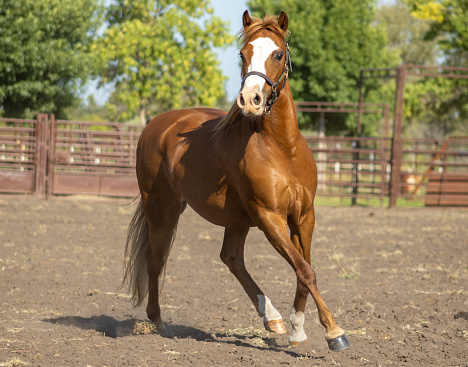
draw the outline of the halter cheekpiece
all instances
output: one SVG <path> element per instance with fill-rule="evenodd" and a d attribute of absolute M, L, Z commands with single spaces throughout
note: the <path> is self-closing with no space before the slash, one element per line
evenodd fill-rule
<path fill-rule="evenodd" d="M 241 90 L 243 89 L 246 78 L 253 75 L 259 76 L 263 78 L 266 82 L 272 89 L 272 92 L 268 100 L 266 101 L 263 113 L 263 115 L 267 115 L 271 113 L 271 110 L 274 104 L 277 100 L 280 92 L 285 86 L 288 75 L 289 67 L 292 71 L 291 57 L 290 59 L 290 52 L 288 44 L 286 42 L 286 53 L 285 64 L 283 72 L 277 81 L 273 82 L 268 76 L 260 72 L 256 71 L 252 71 L 247 73 L 243 78 L 241 82 Z M 278 91 L 278 87 L 281 82 L 283 82 L 281 87 Z"/>

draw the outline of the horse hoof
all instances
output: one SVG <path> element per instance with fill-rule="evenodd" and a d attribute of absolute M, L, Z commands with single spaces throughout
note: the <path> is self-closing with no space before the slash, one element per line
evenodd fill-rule
<path fill-rule="evenodd" d="M 286 333 L 286 330 L 282 319 L 278 319 L 276 320 L 265 321 L 264 323 L 264 326 L 267 331 L 272 332 L 279 334 L 283 334 Z"/>
<path fill-rule="evenodd" d="M 170 325 L 164 325 L 161 321 L 161 324 L 156 325 L 156 328 L 159 335 L 166 338 L 174 338 L 175 335 Z"/>
<path fill-rule="evenodd" d="M 297 341 L 289 340 L 289 345 L 293 347 L 297 346 L 302 343 L 308 344 L 308 340 L 307 338 L 301 341 Z"/>
<path fill-rule="evenodd" d="M 151 320 L 151 319 L 149 320 L 151 324 L 153 324 L 156 328 L 158 334 L 165 337 L 171 337 L 171 331 L 167 328 L 166 327 L 162 320 L 159 318 L 160 319 L 156 319 L 156 321 Z"/>
<path fill-rule="evenodd" d="M 330 350 L 337 352 L 348 349 L 350 345 L 349 341 L 345 334 L 333 339 L 327 340 L 328 344 Z"/>

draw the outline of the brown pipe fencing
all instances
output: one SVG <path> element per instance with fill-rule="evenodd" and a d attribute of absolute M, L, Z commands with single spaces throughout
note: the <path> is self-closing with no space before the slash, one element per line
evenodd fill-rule
<path fill-rule="evenodd" d="M 412 201 L 423 200 L 426 206 L 440 205 L 445 206 L 468 206 L 468 136 L 452 136 L 445 139 L 402 139 L 401 164 L 402 180 L 401 180 L 399 197 Z"/>
<path fill-rule="evenodd" d="M 40 114 L 36 120 L 0 119 L 0 193 L 14 193 L 31 194 L 43 196 L 80 194 L 119 197 L 134 197 L 139 194 L 135 174 L 135 152 L 138 138 L 142 130 L 142 126 L 111 123 L 55 120 L 53 115 Z M 397 146 L 391 137 L 344 137 L 328 136 L 324 137 L 305 137 L 317 161 L 318 177 L 318 198 L 330 197 L 363 201 L 367 203 L 385 205 L 395 202 L 425 205 L 448 205 L 468 206 L 468 137 L 451 137 L 447 139 L 402 139 Z"/>
<path fill-rule="evenodd" d="M 42 196 L 76 194 L 131 197 L 139 194 L 135 176 L 135 150 L 142 127 L 117 123 L 101 123 L 74 121 L 55 120 L 53 115 L 40 114 L 36 120 L 0 119 L 0 192 L 33 194 Z"/>
<path fill-rule="evenodd" d="M 357 138 L 326 136 L 328 137 L 305 137 L 316 159 L 318 176 L 317 195 L 344 198 L 363 199 L 368 202 L 374 199 L 383 205 L 385 198 L 389 195 L 391 147 L 391 141 L 387 138 Z"/>

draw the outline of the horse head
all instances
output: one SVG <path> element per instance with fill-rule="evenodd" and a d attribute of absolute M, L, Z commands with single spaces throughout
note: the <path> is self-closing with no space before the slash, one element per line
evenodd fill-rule
<path fill-rule="evenodd" d="M 237 100 L 237 105 L 245 115 L 258 116 L 269 113 L 280 92 L 285 85 L 288 74 L 289 50 L 288 46 L 285 42 L 288 28 L 288 15 L 282 11 L 279 17 L 267 17 L 263 20 L 252 18 L 247 10 L 243 14 L 243 29 L 241 33 L 242 47 L 239 56 L 242 61 L 242 79 L 241 88 Z"/>

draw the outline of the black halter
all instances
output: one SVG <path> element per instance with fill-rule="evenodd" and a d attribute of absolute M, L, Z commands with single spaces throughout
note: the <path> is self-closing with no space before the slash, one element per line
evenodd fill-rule
<path fill-rule="evenodd" d="M 279 96 L 280 91 L 285 87 L 286 81 L 288 77 L 288 72 L 289 70 L 288 65 L 292 69 L 289 46 L 286 43 L 286 53 L 285 64 L 283 72 L 275 84 L 268 76 L 260 72 L 256 71 L 252 71 L 247 73 L 243 78 L 241 82 L 241 90 L 243 89 L 246 78 L 253 75 L 259 76 L 263 78 L 266 82 L 272 89 L 272 92 L 269 98 L 266 102 L 263 114 L 270 114 L 272 107 L 277 100 Z M 283 84 L 279 90 L 278 89 L 279 84 L 283 81 Z"/>

